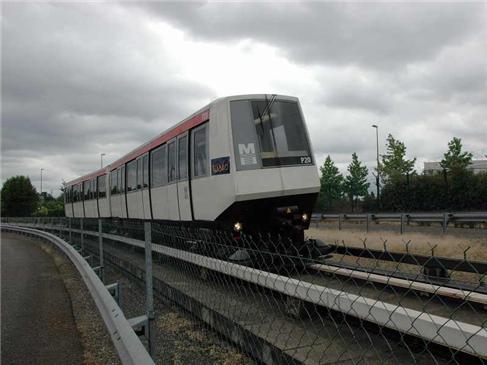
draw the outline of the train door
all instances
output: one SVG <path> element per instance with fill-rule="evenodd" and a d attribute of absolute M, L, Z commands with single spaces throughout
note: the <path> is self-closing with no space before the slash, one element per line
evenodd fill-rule
<path fill-rule="evenodd" d="M 116 183 L 117 191 L 116 200 L 118 216 L 119 217 L 123 218 L 124 217 L 124 213 L 126 213 L 126 208 L 125 208 L 123 203 L 125 200 L 125 195 L 122 191 L 121 188 L 122 172 L 120 166 L 116 171 Z"/>
<path fill-rule="evenodd" d="M 179 209 L 180 220 L 187 221 L 192 219 L 191 213 L 190 194 L 189 190 L 188 157 L 188 132 L 178 137 L 178 181 L 177 185 Z"/>
<path fill-rule="evenodd" d="M 168 220 L 179 220 L 179 201 L 178 197 L 177 166 L 177 141 L 175 137 L 174 139 L 167 143 L 168 154 L 167 152 L 168 159 L 167 163 L 168 183 L 167 187 L 168 195 Z"/>
<path fill-rule="evenodd" d="M 147 153 L 142 156 L 142 189 L 143 215 L 143 219 L 152 219 L 151 212 L 150 194 L 149 185 L 149 154 Z"/>

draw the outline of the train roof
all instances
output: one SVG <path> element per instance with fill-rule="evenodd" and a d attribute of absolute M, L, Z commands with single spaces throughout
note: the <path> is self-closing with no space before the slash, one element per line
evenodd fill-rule
<path fill-rule="evenodd" d="M 285 99 L 297 101 L 299 99 L 293 96 L 274 94 L 244 94 L 221 97 L 216 99 L 209 103 L 178 123 L 172 126 L 147 142 L 139 146 L 107 166 L 77 178 L 65 183 L 66 186 L 74 185 L 93 178 L 104 175 L 124 164 L 142 155 L 161 144 L 190 129 L 198 125 L 203 123 L 209 119 L 209 110 L 211 105 L 227 101 L 238 100 L 270 98 L 272 96 L 276 96 L 281 99 Z"/>

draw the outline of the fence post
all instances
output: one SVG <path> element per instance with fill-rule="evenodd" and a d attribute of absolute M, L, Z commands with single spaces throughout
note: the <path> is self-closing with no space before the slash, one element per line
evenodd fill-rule
<path fill-rule="evenodd" d="M 72 221 L 70 217 L 68 219 L 68 229 L 69 239 L 69 243 L 70 245 L 74 244 L 72 242 L 72 228 L 71 230 L 72 225 Z"/>
<path fill-rule="evenodd" d="M 341 216 L 339 213 L 338 218 L 338 230 L 341 230 Z"/>
<path fill-rule="evenodd" d="M 145 274 L 146 288 L 146 312 L 148 323 L 146 327 L 145 326 L 146 331 L 145 335 L 148 340 L 149 353 L 153 358 L 153 332 L 151 329 L 154 318 L 153 292 L 152 263 L 152 254 L 151 231 L 151 222 L 147 221 L 144 222 L 145 240 Z"/>
<path fill-rule="evenodd" d="M 443 223 L 442 225 L 443 233 L 446 233 L 447 231 L 448 219 L 448 215 L 447 213 L 443 213 Z"/>
<path fill-rule="evenodd" d="M 85 251 L 84 250 L 84 238 L 83 223 L 84 219 L 82 218 L 80 218 L 80 238 L 81 252 Z"/>
<path fill-rule="evenodd" d="M 102 227 L 102 220 L 98 218 L 98 228 L 99 248 L 99 258 L 100 274 L 100 278 L 104 283 L 104 265 L 103 250 L 103 246 Z"/>

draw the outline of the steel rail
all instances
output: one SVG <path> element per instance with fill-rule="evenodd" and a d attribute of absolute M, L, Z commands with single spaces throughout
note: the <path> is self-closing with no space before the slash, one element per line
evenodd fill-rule
<path fill-rule="evenodd" d="M 313 264 L 308 268 L 344 277 L 368 281 L 395 287 L 428 293 L 438 296 L 448 297 L 448 298 L 478 303 L 483 305 L 487 305 L 487 294 L 471 290 L 461 288 L 457 288 L 439 285 L 432 283 L 397 277 L 392 275 L 385 275 L 367 271 L 358 270 L 350 268 L 337 266 L 335 262 L 333 265 L 321 264 Z"/>
<path fill-rule="evenodd" d="M 120 308 L 103 283 L 90 266 L 88 262 L 70 245 L 60 238 L 50 233 L 35 229 L 11 225 L 2 224 L 0 229 L 5 230 L 19 232 L 39 237 L 44 239 L 56 245 L 71 261 L 76 267 L 90 292 L 103 319 L 121 361 L 123 365 L 155 364 L 131 326 Z"/>
<path fill-rule="evenodd" d="M 354 316 L 363 320 L 430 341 L 434 343 L 477 356 L 487 357 L 487 329 L 479 326 L 400 306 L 307 282 L 241 265 L 153 243 L 153 251 L 249 282 L 303 301 L 311 303 Z M 144 241 L 111 234 L 103 233 L 104 238 L 138 247 L 144 247 Z M 83 231 L 86 235 L 98 236 L 97 232 Z M 65 228 L 57 227 L 51 227 L 57 230 Z M 71 231 L 81 233 L 80 229 Z"/>
<path fill-rule="evenodd" d="M 487 273 L 487 262 L 475 261 L 468 261 L 464 259 L 457 259 L 438 256 L 428 256 L 416 254 L 395 252 L 372 249 L 339 245 L 333 245 L 332 243 L 333 252 L 344 255 L 385 261 L 422 266 L 434 265 L 442 267 L 449 270 L 481 274 Z"/>

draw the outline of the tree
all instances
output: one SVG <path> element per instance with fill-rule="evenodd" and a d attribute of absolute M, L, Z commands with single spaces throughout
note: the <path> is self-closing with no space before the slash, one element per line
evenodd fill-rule
<path fill-rule="evenodd" d="M 357 153 L 352 153 L 352 162 L 349 164 L 348 169 L 349 175 L 346 176 L 344 185 L 345 191 L 348 195 L 350 200 L 351 206 L 353 211 L 356 206 L 358 202 L 358 198 L 367 194 L 369 185 L 367 181 L 368 170 L 366 166 L 362 166 L 362 163 L 358 159 Z"/>
<path fill-rule="evenodd" d="M 42 192 L 42 198 L 40 202 L 39 207 L 35 214 L 37 216 L 46 216 L 53 217 L 64 216 L 64 193 L 59 196 L 60 197 L 55 198 L 50 194 L 46 192 Z"/>
<path fill-rule="evenodd" d="M 416 158 L 409 160 L 405 158 L 406 154 L 406 148 L 403 142 L 396 139 L 389 133 L 387 140 L 386 153 L 382 157 L 382 161 L 380 168 L 381 176 L 384 183 L 391 181 L 401 181 L 405 177 L 408 179 L 410 175 L 414 173 L 414 165 L 416 161 Z"/>
<path fill-rule="evenodd" d="M 448 151 L 445 153 L 440 165 L 446 172 L 450 172 L 456 174 L 466 171 L 467 167 L 471 164 L 473 156 L 471 152 L 462 151 L 462 147 L 461 138 L 454 137 L 448 144 Z"/>
<path fill-rule="evenodd" d="M 3 216 L 9 216 L 13 217 L 22 216 L 31 216 L 36 210 L 38 205 L 39 197 L 29 178 L 24 176 L 14 176 L 6 180 L 1 190 L 1 201 L 2 205 L 1 210 Z"/>
<path fill-rule="evenodd" d="M 320 191 L 322 204 L 321 208 L 325 211 L 330 209 L 332 206 L 334 201 L 337 201 L 341 199 L 343 195 L 343 185 L 344 179 L 342 175 L 331 159 L 329 155 L 328 155 L 324 163 L 320 168 L 321 175 L 320 180 L 320 184 L 321 186 Z"/>

